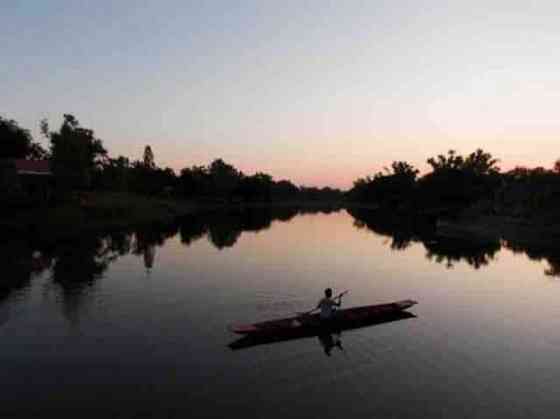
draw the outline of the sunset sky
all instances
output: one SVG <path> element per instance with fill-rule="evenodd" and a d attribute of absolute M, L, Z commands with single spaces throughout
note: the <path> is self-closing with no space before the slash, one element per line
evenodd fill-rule
<path fill-rule="evenodd" d="M 1 0 L 0 5 L 0 115 L 15 119 L 39 138 L 39 119 L 48 118 L 52 126 L 59 126 L 63 113 L 71 113 L 101 138 L 111 154 L 140 158 L 145 144 L 151 144 L 158 165 L 179 169 L 220 157 L 249 174 L 261 171 L 305 185 L 349 187 L 355 178 L 371 174 L 395 160 L 407 160 L 425 171 L 427 158 L 452 148 L 467 154 L 480 146 L 500 158 L 503 169 L 519 165 L 551 167 L 560 154 L 560 1 L 302 1 L 199 1 L 170 0 L 70 1 Z"/>

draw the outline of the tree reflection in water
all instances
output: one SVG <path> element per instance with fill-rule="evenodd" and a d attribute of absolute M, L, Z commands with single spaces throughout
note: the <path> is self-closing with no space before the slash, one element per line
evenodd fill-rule
<path fill-rule="evenodd" d="M 181 218 L 179 225 L 179 230 L 182 243 L 188 246 L 193 242 L 206 236 L 215 247 L 220 250 L 234 246 L 244 232 L 257 232 L 269 229 L 274 221 L 287 222 L 299 214 L 314 213 L 320 212 L 327 214 L 339 209 L 328 207 L 324 208 L 264 207 L 262 208 L 243 208 L 232 210 L 198 214 L 194 214 Z"/>
<path fill-rule="evenodd" d="M 277 208 L 258 208 L 196 214 L 189 215 L 171 223 L 157 223 L 126 231 L 83 235 L 79 240 L 67 242 L 53 246 L 43 246 L 25 241 L 11 242 L 0 247 L 4 260 L 4 274 L 0 284 L 0 305 L 15 294 L 29 287 L 34 277 L 49 272 L 46 290 L 55 292 L 60 300 L 65 317 L 74 324 L 79 320 L 78 315 L 84 308 L 96 283 L 104 276 L 111 263 L 123 256 L 131 254 L 142 258 L 145 267 L 148 272 L 156 267 L 157 248 L 164 245 L 166 241 L 179 233 L 181 241 L 186 247 L 205 237 L 219 250 L 234 246 L 241 235 L 245 231 L 257 232 L 269 228 L 274 221 L 288 221 L 300 213 L 316 212 L 320 209 L 307 209 L 287 207 Z M 329 208 L 319 210 L 327 214 L 335 210 Z M 4 315 L 0 310 L 0 325 Z"/>
<path fill-rule="evenodd" d="M 453 268 L 456 263 L 463 261 L 474 268 L 478 269 L 489 264 L 494 258 L 497 252 L 501 249 L 500 241 L 480 242 L 474 242 L 458 240 L 444 239 L 440 239 L 422 243 L 426 249 L 426 258 L 444 264 L 448 268 Z"/>
<path fill-rule="evenodd" d="M 54 259 L 54 264 L 51 270 L 51 289 L 55 289 L 61 300 L 63 315 L 72 323 L 77 323 L 78 315 L 91 294 L 87 291 L 101 278 L 111 262 L 117 258 L 118 254 L 109 246 L 110 240 L 95 236 L 86 236 L 81 241 L 56 248 Z"/>
<path fill-rule="evenodd" d="M 2 279 L 0 283 L 0 309 L 5 301 L 27 289 L 35 277 L 48 273 L 46 289 L 56 291 L 60 298 L 65 316 L 72 321 L 76 320 L 94 286 L 104 275 L 111 263 L 120 257 L 131 254 L 142 258 L 145 267 L 149 271 L 157 268 L 157 248 L 164 245 L 167 239 L 179 234 L 182 244 L 188 246 L 206 237 L 214 247 L 221 250 L 234 246 L 245 231 L 256 232 L 266 230 L 275 222 L 287 222 L 297 215 L 319 211 L 329 214 L 333 209 L 313 209 L 286 207 L 242 209 L 189 215 L 172 223 L 156 224 L 132 230 L 85 236 L 78 241 L 47 247 L 35 245 L 25 241 L 9 242 L 0 247 L 4 262 Z M 403 251 L 414 243 L 423 243 L 427 258 L 450 268 L 462 260 L 477 270 L 491 264 L 502 245 L 515 253 L 524 253 L 532 260 L 548 262 L 549 268 L 544 271 L 546 275 L 560 277 L 560 251 L 558 246 L 550 245 L 546 246 L 522 245 L 499 241 L 472 242 L 443 239 L 436 236 L 431 222 L 408 219 L 404 221 L 395 217 L 382 217 L 374 211 L 349 209 L 356 228 L 368 230 L 391 239 L 390 248 L 396 251 Z M 0 322 L 8 315 L 0 310 Z"/>
<path fill-rule="evenodd" d="M 550 266 L 544 273 L 549 276 L 560 276 L 560 247 L 554 243 L 549 243 L 545 245 L 525 244 L 515 244 L 505 241 L 496 240 L 474 241 L 445 238 L 436 236 L 435 225 L 427 220 L 421 220 L 411 217 L 397 217 L 393 215 L 373 210 L 352 208 L 347 210 L 354 219 L 354 226 L 359 229 L 367 229 L 377 234 L 391 239 L 391 250 L 405 250 L 413 243 L 417 242 L 422 244 L 426 250 L 426 259 L 442 264 L 451 269 L 459 262 L 464 262 L 476 269 L 487 266 L 493 261 L 503 246 L 515 253 L 522 253 L 526 255 L 532 260 L 546 260 Z"/>
<path fill-rule="evenodd" d="M 560 277 L 560 247 L 556 244 L 549 244 L 545 246 L 544 245 L 536 246 L 538 245 L 529 246 L 525 244 L 517 244 L 507 241 L 503 241 L 505 247 L 515 253 L 525 253 L 531 260 L 538 261 L 544 260 L 549 264 L 549 268 L 544 271 L 545 275 L 553 277 Z"/>
<path fill-rule="evenodd" d="M 23 292 L 29 288 L 34 278 L 50 268 L 52 264 L 52 259 L 49 255 L 38 251 L 34 251 L 30 245 L 22 241 L 5 243 L 0 246 L 0 253 L 2 256 L 2 273 L 0 281 L 0 325 L 4 324 L 8 319 L 9 313 L 2 311 L 2 304 L 18 293 Z"/>

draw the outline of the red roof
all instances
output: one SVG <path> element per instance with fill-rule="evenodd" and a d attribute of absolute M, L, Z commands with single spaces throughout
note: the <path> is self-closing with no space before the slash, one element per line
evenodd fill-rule
<path fill-rule="evenodd" d="M 18 174 L 27 174 L 48 175 L 52 174 L 50 169 L 49 160 L 35 160 L 15 159 L 14 162 Z"/>

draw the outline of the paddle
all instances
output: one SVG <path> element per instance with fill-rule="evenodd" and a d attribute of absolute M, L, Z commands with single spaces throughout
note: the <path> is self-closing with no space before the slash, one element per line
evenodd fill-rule
<path fill-rule="evenodd" d="M 306 312 L 296 312 L 296 314 L 300 316 L 304 316 L 308 315 L 317 310 L 318 310 L 318 307 L 316 307 Z M 349 292 L 349 290 L 348 290 L 346 290 L 344 291 L 333 298 L 333 300 L 339 299 L 337 300 L 341 301 L 341 298 Z"/>

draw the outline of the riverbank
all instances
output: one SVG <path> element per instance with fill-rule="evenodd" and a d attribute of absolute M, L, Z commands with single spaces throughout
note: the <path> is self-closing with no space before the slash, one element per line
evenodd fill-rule
<path fill-rule="evenodd" d="M 513 216 L 502 214 L 485 214 L 478 211 L 464 211 L 461 215 L 449 216 L 443 211 L 439 214 L 430 212 L 401 214 L 383 209 L 378 209 L 364 205 L 349 204 L 345 207 L 354 217 L 369 228 L 381 234 L 395 235 L 396 234 L 422 238 L 429 240 L 441 238 L 477 243 L 488 243 L 504 241 L 511 245 L 532 246 L 543 248 L 560 245 L 560 215 L 553 212 L 542 212 L 529 216 Z"/>
<path fill-rule="evenodd" d="M 108 232 L 152 224 L 163 224 L 172 222 L 178 218 L 198 212 L 229 210 L 242 210 L 246 208 L 290 207 L 316 209 L 324 208 L 333 209 L 343 207 L 339 204 L 316 202 L 243 203 L 229 203 L 221 201 L 209 201 L 179 200 L 170 198 L 148 197 L 125 193 L 96 192 L 82 195 L 71 202 L 56 206 L 45 206 L 19 210 L 0 217 L 0 236 L 7 238 L 28 239 L 45 244 L 55 243 L 62 240 L 74 239 L 88 233 Z"/>
<path fill-rule="evenodd" d="M 76 237 L 92 232 L 107 231 L 132 227 L 153 222 L 168 222 L 179 216 L 193 212 L 197 205 L 193 202 L 154 198 L 148 198 L 131 194 L 107 193 L 92 193 L 70 202 L 55 206 L 36 207 L 31 209 L 23 209 L 4 216 L 0 220 L 0 233 L 5 237 L 29 238 L 42 243 L 51 243 Z"/>
<path fill-rule="evenodd" d="M 261 208 L 296 208 L 309 211 L 332 210 L 346 208 L 352 213 L 357 211 L 371 223 L 383 230 L 420 230 L 425 233 L 429 228 L 435 236 L 447 238 L 474 241 L 489 241 L 504 240 L 513 244 L 545 246 L 560 243 L 560 218 L 556 216 L 535 216 L 531 218 L 515 217 L 500 215 L 479 215 L 459 216 L 455 218 L 418 216 L 404 216 L 381 210 L 377 206 L 352 203 L 332 203 L 317 201 L 234 203 L 216 200 L 180 200 L 171 198 L 149 197 L 125 193 L 96 192 L 82 195 L 71 202 L 51 207 L 37 207 L 13 212 L 9 215 L 0 216 L 0 236 L 9 239 L 21 239 L 46 244 L 78 238 L 84 234 L 115 231 L 153 224 L 165 224 L 190 214 L 215 211 L 231 211 Z"/>
<path fill-rule="evenodd" d="M 454 219 L 441 219 L 436 222 L 436 235 L 443 237 L 481 241 L 496 240 L 503 240 L 511 244 L 532 245 L 541 247 L 560 244 L 560 219 L 547 217 L 518 218 L 514 217 L 497 215 L 481 215 L 470 217 L 461 217 Z"/>

